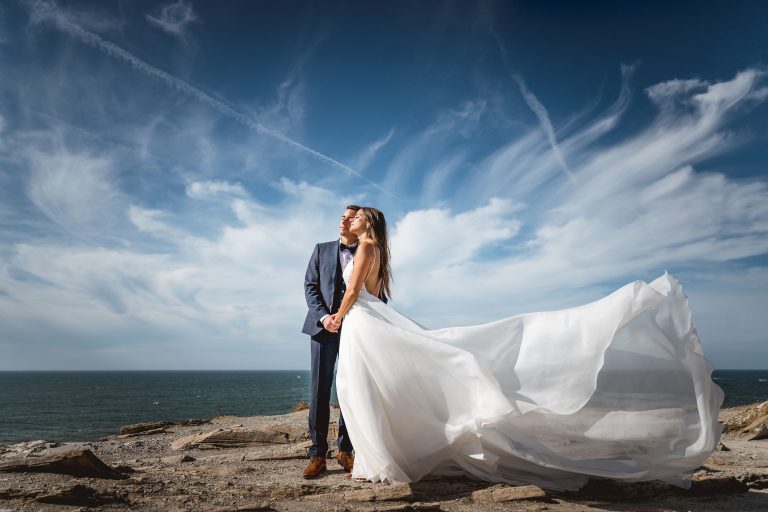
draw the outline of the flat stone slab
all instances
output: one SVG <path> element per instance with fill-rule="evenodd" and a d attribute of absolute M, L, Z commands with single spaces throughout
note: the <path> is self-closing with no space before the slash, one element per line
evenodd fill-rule
<path fill-rule="evenodd" d="M 542 498 L 546 497 L 546 493 L 540 488 L 534 485 L 527 485 L 525 486 L 509 486 L 495 487 L 479 490 L 472 493 L 472 500 L 479 503 L 498 503 L 521 500 Z"/>
<path fill-rule="evenodd" d="M 61 487 L 46 491 L 36 496 L 33 500 L 42 503 L 57 504 L 75 506 L 97 506 L 112 503 L 125 502 L 125 495 L 111 491 L 100 491 L 84 485 L 76 484 L 76 485 L 65 487 Z"/>
<path fill-rule="evenodd" d="M 39 472 L 63 474 L 80 477 L 88 477 L 108 479 L 123 479 L 127 477 L 102 461 L 90 450 L 86 448 L 69 448 L 65 447 L 61 449 L 51 449 L 38 456 L 28 456 L 20 458 L 8 459 L 0 463 L 0 472 Z"/>
<path fill-rule="evenodd" d="M 415 498 L 410 484 L 394 484 L 392 485 L 384 485 L 364 489 L 335 493 L 324 493 L 305 496 L 304 500 L 315 501 L 358 502 L 410 501 Z"/>
<path fill-rule="evenodd" d="M 221 429 L 180 438 L 173 442 L 171 446 L 173 450 L 179 450 L 199 447 L 200 448 L 238 448 L 279 444 L 289 444 L 301 438 L 294 433 L 280 428 L 264 429 L 248 429 L 241 427 Z"/>
<path fill-rule="evenodd" d="M 164 429 L 169 426 L 173 425 L 173 422 L 162 421 L 160 422 L 146 422 L 134 424 L 129 425 L 121 427 L 119 434 L 124 435 L 135 434 L 150 431 L 157 431 L 160 429 Z"/>

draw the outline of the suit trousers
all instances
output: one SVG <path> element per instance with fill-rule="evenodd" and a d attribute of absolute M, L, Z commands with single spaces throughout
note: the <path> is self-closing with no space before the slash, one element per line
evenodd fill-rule
<path fill-rule="evenodd" d="M 315 336 L 311 336 L 311 370 L 312 384 L 309 417 L 309 428 L 313 444 L 308 452 L 310 457 L 320 456 L 325 457 L 328 451 L 328 435 L 330 411 L 330 398 L 334 375 L 334 371 L 339 349 L 339 335 L 324 331 Z M 351 452 L 353 448 L 346 429 L 342 415 L 340 410 L 339 416 L 337 446 L 339 451 Z"/>

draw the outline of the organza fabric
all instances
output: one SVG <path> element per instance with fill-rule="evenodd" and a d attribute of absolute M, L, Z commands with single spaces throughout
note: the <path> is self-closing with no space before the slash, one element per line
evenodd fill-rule
<path fill-rule="evenodd" d="M 724 394 L 711 380 L 712 368 L 704 356 L 680 282 L 667 273 L 649 284 L 637 280 L 595 302 L 566 310 L 523 314 L 482 325 L 430 330 L 407 318 L 364 290 L 342 323 L 336 390 L 355 452 L 353 477 L 388 483 L 417 481 L 426 475 L 465 475 L 492 482 L 531 483 L 550 489 L 578 489 L 591 476 L 633 481 L 656 479 L 684 487 L 690 486 L 691 473 L 703 463 L 716 447 L 721 431 L 717 418 Z M 344 268 L 345 282 L 350 279 L 354 261 Z"/>

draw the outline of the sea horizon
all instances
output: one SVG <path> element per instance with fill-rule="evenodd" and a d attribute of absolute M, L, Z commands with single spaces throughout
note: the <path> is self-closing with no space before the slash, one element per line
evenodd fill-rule
<path fill-rule="evenodd" d="M 188 419 L 205 419 L 225 415 L 243 416 L 276 415 L 291 412 L 298 403 L 310 401 L 311 374 L 309 369 L 283 370 L 146 370 L 123 369 L 119 370 L 0 370 L 0 411 L 0 445 L 36 439 L 56 441 L 90 441 L 118 433 L 121 426 L 148 421 L 167 421 L 176 422 Z M 768 401 L 768 369 L 713 369 L 712 379 L 725 393 L 724 408 Z M 331 402 L 338 403 L 334 387 Z"/>
<path fill-rule="evenodd" d="M 68 369 L 46 370 L 0 370 L 0 373 L 63 373 L 67 372 L 71 373 L 82 372 L 262 372 L 281 372 L 310 371 L 310 369 L 295 368 L 297 369 L 113 369 Z M 713 371 L 768 371 L 768 367 L 764 368 L 714 368 Z"/>

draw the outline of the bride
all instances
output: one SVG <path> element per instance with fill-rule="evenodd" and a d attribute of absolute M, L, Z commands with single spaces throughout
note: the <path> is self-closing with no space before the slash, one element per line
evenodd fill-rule
<path fill-rule="evenodd" d="M 331 321 L 342 324 L 336 391 L 356 453 L 352 477 L 386 483 L 415 481 L 427 475 L 465 475 L 493 482 L 530 483 L 551 489 L 578 489 L 592 476 L 634 481 L 657 479 L 687 488 L 692 474 L 714 450 L 722 430 L 716 419 L 724 394 L 711 380 L 711 366 L 704 357 L 681 284 L 667 273 L 649 284 L 637 280 L 595 302 L 567 310 L 522 314 L 483 325 L 429 330 L 411 320 L 379 300 L 390 295 L 390 259 L 385 216 L 376 208 L 361 208 L 349 228 L 360 240 L 359 249 L 342 274 L 348 286 L 339 310 Z"/>

